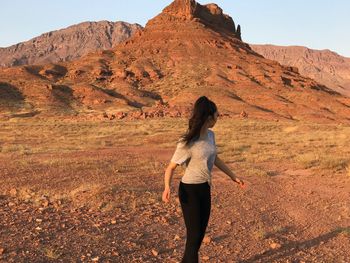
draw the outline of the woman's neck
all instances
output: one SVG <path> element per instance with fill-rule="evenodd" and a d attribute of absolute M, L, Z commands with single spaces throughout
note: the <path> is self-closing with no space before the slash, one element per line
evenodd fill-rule
<path fill-rule="evenodd" d="M 208 127 L 204 126 L 201 128 L 200 134 L 200 138 L 204 139 L 205 138 L 207 137 L 208 131 Z"/>

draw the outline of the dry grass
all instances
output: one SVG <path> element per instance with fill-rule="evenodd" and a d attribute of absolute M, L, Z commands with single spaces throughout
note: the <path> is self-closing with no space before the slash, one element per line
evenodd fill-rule
<path fill-rule="evenodd" d="M 219 151 L 228 162 L 246 162 L 291 161 L 305 168 L 318 167 L 323 169 L 336 170 L 346 169 L 349 159 L 349 138 L 350 128 L 345 126 L 312 124 L 308 123 L 291 126 L 290 123 L 247 120 L 235 120 L 221 119 L 213 129 L 216 133 L 217 143 Z M 25 120 L 1 123 L 2 127 L 0 134 L 0 154 L 5 155 L 11 154 L 24 157 L 22 161 L 31 155 L 39 153 L 56 153 L 75 152 L 81 150 L 91 150 L 103 148 L 118 148 L 119 145 L 140 146 L 155 142 L 160 147 L 174 147 L 174 141 L 182 132 L 186 130 L 187 120 L 172 118 L 166 118 L 160 121 L 156 119 L 142 121 L 126 122 L 121 120 L 111 121 L 87 121 L 83 123 L 49 121 L 42 123 L 36 123 L 30 120 Z M 48 165 L 61 164 L 70 160 L 51 159 L 46 161 Z M 148 163 L 151 170 L 156 170 L 159 166 L 156 159 Z"/>
<path fill-rule="evenodd" d="M 41 250 L 46 257 L 50 259 L 57 259 L 63 254 L 58 251 L 58 250 L 53 248 L 49 246 L 44 246 L 46 247 L 41 248 Z"/>
<path fill-rule="evenodd" d="M 349 162 L 346 169 L 346 173 L 350 178 L 350 163 Z"/>
<path fill-rule="evenodd" d="M 267 233 L 263 224 L 262 223 L 258 223 L 257 225 L 257 229 L 254 231 L 253 232 L 254 238 L 257 240 L 261 240 L 265 238 L 266 238 L 267 234 Z"/>
<path fill-rule="evenodd" d="M 350 227 L 346 227 L 342 229 L 341 233 L 345 234 L 346 235 L 350 236 Z"/>
<path fill-rule="evenodd" d="M 307 169 L 314 168 L 331 172 L 345 172 L 347 166 L 350 160 L 350 127 L 338 125 L 324 125 L 309 123 L 300 124 L 297 126 L 290 126 L 290 124 L 281 122 L 260 122 L 251 120 L 247 121 L 240 120 L 227 122 L 218 123 L 215 127 L 217 142 L 222 153 L 224 159 L 239 164 L 243 162 L 253 165 L 267 162 L 284 163 L 291 163 L 301 168 Z"/>
<path fill-rule="evenodd" d="M 147 196 L 144 189 L 133 188 L 132 183 L 125 185 L 131 174 L 158 176 L 164 172 L 164 164 L 156 156 L 151 154 L 146 158 L 140 156 L 128 161 L 124 158 L 116 159 L 112 161 L 101 156 L 86 156 L 82 159 L 74 159 L 66 158 L 65 154 L 88 150 L 93 152 L 103 149 L 111 149 L 118 152 L 120 146 L 131 146 L 146 147 L 150 145 L 164 149 L 169 149 L 169 159 L 176 145 L 175 141 L 187 128 L 187 119 L 165 118 L 161 120 L 154 119 L 131 121 L 116 120 L 110 121 L 88 121 L 81 123 L 69 121 L 55 121 L 50 119 L 45 122 L 37 122 L 30 119 L 26 119 L 1 123 L 0 138 L 0 160 L 17 160 L 12 163 L 7 163 L 6 167 L 16 174 L 27 174 L 31 177 L 40 177 L 38 170 L 43 171 L 47 174 L 56 174 L 70 178 L 67 172 L 72 174 L 79 173 L 89 175 L 89 182 L 79 181 L 72 183 L 72 187 L 65 189 L 62 193 L 56 194 L 48 189 L 41 189 L 40 194 L 54 195 L 56 199 L 69 198 L 74 200 L 77 206 L 87 201 L 92 206 L 104 210 L 118 208 L 122 204 L 132 210 L 136 209 L 143 203 L 149 203 L 158 198 L 151 190 Z M 330 174 L 337 172 L 350 176 L 350 127 L 338 125 L 322 125 L 310 123 L 291 125 L 291 123 L 249 120 L 239 120 L 219 119 L 214 129 L 220 157 L 227 163 L 245 171 L 246 175 L 267 177 L 275 175 L 274 171 L 262 168 L 266 164 L 281 164 L 292 165 L 298 169 L 313 169 Z M 47 158 L 34 158 L 40 155 L 48 154 Z M 29 193 L 23 190 L 23 195 L 28 197 Z M 110 179 L 114 182 L 109 185 Z M 147 185 L 146 181 L 142 184 Z"/>
<path fill-rule="evenodd" d="M 141 120 L 125 122 L 121 120 L 107 121 L 88 121 L 81 123 L 65 121 L 54 121 L 50 120 L 40 123 L 26 119 L 15 122 L 1 122 L 0 139 L 1 140 L 0 149 L 0 153 L 13 153 L 17 155 L 59 152 L 63 153 L 89 149 L 110 148 L 114 148 L 120 145 L 139 146 L 144 145 L 144 139 L 153 139 L 155 136 L 160 144 L 169 142 L 164 135 L 169 135 L 169 133 L 177 133 L 176 125 L 154 120 L 147 120 L 143 122 Z"/>

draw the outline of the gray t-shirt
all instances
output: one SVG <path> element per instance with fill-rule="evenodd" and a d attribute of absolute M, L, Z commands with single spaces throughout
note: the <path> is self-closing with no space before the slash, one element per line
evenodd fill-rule
<path fill-rule="evenodd" d="M 171 159 L 171 161 L 176 163 L 180 165 L 184 165 L 186 168 L 185 172 L 181 179 L 183 183 L 195 184 L 202 183 L 208 181 L 209 185 L 211 185 L 211 173 L 217 153 L 217 149 L 215 139 L 215 135 L 212 130 L 208 129 L 207 137 L 202 139 L 201 138 L 191 143 L 187 146 L 185 146 L 185 142 L 178 140 L 176 149 Z"/>

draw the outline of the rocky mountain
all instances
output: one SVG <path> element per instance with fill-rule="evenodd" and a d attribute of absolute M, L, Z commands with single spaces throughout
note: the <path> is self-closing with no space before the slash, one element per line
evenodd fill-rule
<path fill-rule="evenodd" d="M 0 66 L 6 67 L 20 65 L 48 63 L 53 63 L 75 59 L 93 51 L 110 49 L 130 37 L 138 30 L 142 30 L 144 28 L 137 24 L 131 24 L 124 22 L 97 21 L 99 22 L 85 22 L 67 28 L 46 33 L 39 36 L 28 41 L 16 44 L 7 48 L 0 48 Z M 258 53 L 269 59 L 277 61 L 283 65 L 297 67 L 301 74 L 314 79 L 334 90 L 347 96 L 350 96 L 350 58 L 343 57 L 329 50 L 315 50 L 300 46 L 250 45 L 251 48 Z M 236 33 L 241 40 L 240 24 L 237 26 Z M 233 20 L 230 26 L 235 27 Z"/>
<path fill-rule="evenodd" d="M 277 61 L 282 64 L 296 67 L 299 69 L 300 73 L 314 79 L 335 90 L 345 95 L 350 97 L 350 58 L 343 57 L 336 53 L 329 50 L 315 50 L 300 46 L 286 46 L 264 45 L 250 45 L 252 49 L 269 59 Z"/>
<path fill-rule="evenodd" d="M 136 31 L 142 29 L 141 25 L 122 22 L 99 21 L 97 22 L 85 22 L 74 25 L 64 29 L 49 32 L 43 34 L 28 41 L 19 43 L 6 48 L 0 48 L 0 66 L 6 67 L 31 64 L 52 63 L 71 60 L 82 56 L 90 52 L 101 49 L 109 49 L 128 38 Z"/>
<path fill-rule="evenodd" d="M 175 0 L 158 15 L 147 22 L 144 29 L 138 31 L 130 38 L 111 49 L 90 53 L 72 61 L 38 65 L 31 65 L 0 69 L 0 111 L 3 116 L 52 116 L 101 117 L 115 116 L 119 118 L 140 118 L 187 115 L 198 96 L 206 95 L 217 103 L 222 116 L 256 118 L 272 120 L 309 121 L 339 123 L 350 123 L 350 99 L 310 78 L 300 75 L 295 67 L 285 66 L 265 58 L 251 49 L 249 45 L 241 41 L 241 31 L 230 16 L 226 15 L 220 7 L 214 4 L 202 5 L 192 0 Z"/>

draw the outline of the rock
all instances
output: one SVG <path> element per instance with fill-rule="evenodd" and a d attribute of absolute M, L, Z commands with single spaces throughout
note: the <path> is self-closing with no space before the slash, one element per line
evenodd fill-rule
<path fill-rule="evenodd" d="M 118 78 L 124 79 L 126 78 L 128 74 L 127 73 L 125 70 L 126 69 L 120 69 L 115 71 L 115 76 L 120 77 Z"/>
<path fill-rule="evenodd" d="M 155 102 L 155 106 L 158 107 L 164 105 L 163 101 L 159 100 Z"/>
<path fill-rule="evenodd" d="M 174 17 L 177 17 L 184 20 L 189 18 L 189 20 L 194 18 L 194 15 L 198 6 L 195 0 L 175 0 L 170 5 L 165 8 L 163 12 Z"/>
<path fill-rule="evenodd" d="M 281 76 L 281 79 L 284 85 L 288 86 L 292 86 L 292 79 L 285 77 Z"/>
<path fill-rule="evenodd" d="M 117 222 L 114 218 L 112 221 L 111 219 L 111 224 L 116 224 Z"/>
<path fill-rule="evenodd" d="M 203 243 L 205 244 L 209 244 L 211 241 L 211 237 L 210 237 L 206 235 L 203 239 Z"/>
<path fill-rule="evenodd" d="M 174 240 L 177 240 L 175 241 L 180 240 L 181 240 L 180 236 L 176 234 L 174 238 Z"/>
<path fill-rule="evenodd" d="M 98 256 L 91 259 L 94 263 L 95 262 L 99 261 L 99 257 Z"/>
<path fill-rule="evenodd" d="M 208 256 L 202 256 L 202 260 L 206 261 L 210 259 L 210 257 Z"/>
<path fill-rule="evenodd" d="M 4 252 L 5 254 L 5 249 L 0 247 L 0 254 L 1 256 Z"/>
<path fill-rule="evenodd" d="M 239 40 L 242 40 L 241 33 L 241 27 L 242 26 L 238 25 L 236 35 Z"/>
<path fill-rule="evenodd" d="M 14 188 L 13 187 L 10 191 L 10 195 L 12 196 L 16 196 L 17 194 L 17 190 Z"/>
<path fill-rule="evenodd" d="M 127 116 L 127 113 L 123 112 L 120 112 L 116 113 L 116 118 L 118 119 L 122 119 Z"/>
<path fill-rule="evenodd" d="M 49 201 L 48 200 L 44 200 L 42 204 L 44 207 L 48 207 L 49 205 Z"/>
<path fill-rule="evenodd" d="M 149 23 L 147 24 L 154 24 L 163 22 L 170 17 L 180 20 L 194 20 L 198 23 L 209 27 L 217 31 L 223 31 L 225 30 L 236 34 L 235 24 L 232 18 L 228 15 L 224 14 L 222 9 L 216 4 L 210 3 L 212 4 L 202 5 L 198 3 L 194 0 L 175 0 L 168 6 L 164 9 L 162 14 L 161 14 Z"/>
<path fill-rule="evenodd" d="M 158 251 L 154 250 L 156 249 L 151 249 L 153 250 L 151 251 L 154 256 L 158 256 Z"/>
<path fill-rule="evenodd" d="M 288 68 L 287 66 L 287 69 L 295 73 L 299 74 L 299 70 L 298 67 L 293 66 L 289 66 Z"/>
<path fill-rule="evenodd" d="M 277 249 L 281 247 L 282 246 L 278 243 L 274 242 L 270 244 L 270 247 L 273 249 Z"/>
<path fill-rule="evenodd" d="M 161 216 L 160 219 L 163 223 L 167 223 L 167 218 L 166 218 L 163 216 Z"/>
<path fill-rule="evenodd" d="M 243 118 L 247 118 L 248 116 L 248 114 L 244 111 L 243 110 L 240 114 L 240 117 Z"/>
<path fill-rule="evenodd" d="M 223 10 L 216 4 L 209 4 L 205 5 L 207 9 L 208 9 L 211 14 L 216 15 L 218 16 L 223 15 Z"/>

